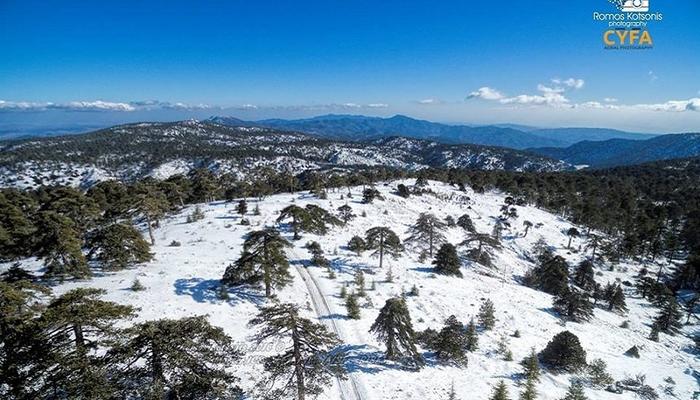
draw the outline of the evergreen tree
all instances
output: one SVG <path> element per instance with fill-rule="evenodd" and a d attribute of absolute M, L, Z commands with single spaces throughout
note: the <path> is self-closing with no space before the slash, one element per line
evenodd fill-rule
<path fill-rule="evenodd" d="M 468 245 L 475 242 L 477 243 L 476 249 L 473 249 L 473 254 L 471 254 L 469 258 L 477 262 L 481 262 L 481 260 L 485 259 L 486 252 L 485 247 L 497 248 L 502 247 L 498 239 L 488 234 L 482 233 L 471 233 L 467 235 L 467 238 L 460 245 Z M 490 266 L 490 261 L 487 263 L 481 263 Z"/>
<path fill-rule="evenodd" d="M 448 394 L 448 400 L 458 400 L 457 394 L 456 394 L 454 386 L 454 381 L 452 381 L 449 393 Z"/>
<path fill-rule="evenodd" d="M 256 343 L 284 340 L 285 346 L 283 353 L 268 357 L 263 361 L 268 376 L 258 384 L 263 399 L 275 400 L 294 396 L 298 400 L 303 400 L 308 396 L 316 396 L 329 386 L 334 376 L 343 378 L 346 372 L 342 363 L 342 357 L 330 354 L 330 350 L 341 343 L 335 334 L 328 331 L 324 325 L 313 322 L 300 316 L 298 306 L 291 304 L 281 304 L 263 308 L 259 314 L 249 322 L 251 326 L 261 327 L 254 337 Z"/>
<path fill-rule="evenodd" d="M 476 325 L 473 319 L 471 319 L 466 328 L 465 335 L 465 349 L 471 352 L 478 350 L 478 337 Z"/>
<path fill-rule="evenodd" d="M 523 222 L 523 226 L 525 227 L 525 231 L 523 237 L 526 237 L 530 229 L 533 225 L 533 223 L 527 220 L 526 220 L 524 221 Z"/>
<path fill-rule="evenodd" d="M 384 200 L 380 193 L 376 188 L 373 187 L 364 189 L 363 194 L 363 198 L 362 202 L 366 204 L 371 204 L 376 199 L 380 200 Z"/>
<path fill-rule="evenodd" d="M 67 277 L 71 277 L 80 279 L 90 277 L 91 273 L 81 249 L 82 245 L 77 229 L 71 220 L 67 217 L 52 211 L 40 212 L 38 226 L 41 233 L 38 242 L 37 256 L 44 259 L 44 264 L 46 268 L 45 276 L 50 279 L 57 278 L 61 280 Z"/>
<path fill-rule="evenodd" d="M 594 290 L 596 282 L 594 276 L 593 264 L 590 260 L 586 259 L 581 262 L 576 268 L 573 275 L 573 282 L 581 289 L 586 292 L 591 292 Z"/>
<path fill-rule="evenodd" d="M 353 319 L 360 319 L 360 308 L 357 299 L 357 295 L 353 293 L 347 295 L 345 304 L 347 311 L 348 318 Z"/>
<path fill-rule="evenodd" d="M 7 281 L 3 279 L 0 283 L 0 397 L 10 399 L 22 399 L 49 398 L 42 396 L 41 388 L 45 380 L 46 367 L 50 364 L 51 358 L 46 341 L 43 335 L 44 324 L 40 316 L 45 307 L 40 297 L 50 294 L 50 290 L 44 287 L 22 279 L 15 281 Z"/>
<path fill-rule="evenodd" d="M 553 295 L 557 295 L 568 288 L 568 278 L 569 268 L 568 264 L 564 258 L 560 256 L 554 256 L 541 261 L 540 265 L 534 268 L 527 273 L 524 279 L 526 285 Z"/>
<path fill-rule="evenodd" d="M 456 316 L 452 315 L 446 320 L 444 327 L 435 336 L 433 340 L 431 340 L 429 348 L 435 352 L 436 356 L 441 362 L 454 363 L 461 366 L 466 366 L 468 361 L 466 354 L 467 348 L 467 340 L 464 330 L 463 324 L 457 320 Z"/>
<path fill-rule="evenodd" d="M 240 389 L 233 385 L 238 379 L 225 369 L 242 356 L 234 347 L 231 339 L 221 328 L 210 325 L 205 316 L 197 316 L 178 319 L 163 319 L 139 323 L 124 330 L 113 348 L 108 351 L 107 356 L 115 365 L 112 375 L 119 389 L 119 398 L 127 398 L 131 397 L 155 399 L 224 399 L 237 398 L 241 393 Z"/>
<path fill-rule="evenodd" d="M 404 299 L 399 297 L 388 299 L 380 311 L 370 330 L 379 340 L 385 343 L 386 347 L 386 358 L 390 360 L 397 360 L 403 358 L 409 358 L 415 366 L 419 366 L 423 365 L 423 358 L 418 352 L 415 345 L 416 340 L 409 312 Z"/>
<path fill-rule="evenodd" d="M 133 226 L 122 223 L 115 223 L 104 227 L 100 228 L 91 235 L 88 240 L 88 245 L 89 249 L 88 258 L 98 261 L 106 270 L 118 270 L 126 268 L 135 264 L 148 262 L 154 257 L 150 250 L 150 246 Z"/>
<path fill-rule="evenodd" d="M 525 377 L 528 381 L 538 382 L 540 379 L 540 374 L 541 374 L 538 357 L 536 353 L 534 347 L 531 351 L 530 355 L 526 356 L 520 363 L 523 368 L 523 373 Z"/>
<path fill-rule="evenodd" d="M 407 186 L 403 184 L 399 184 L 397 187 L 397 195 L 404 198 L 409 198 L 410 196 L 410 192 Z"/>
<path fill-rule="evenodd" d="M 356 217 L 356 216 L 353 212 L 352 207 L 351 207 L 347 204 L 340 206 L 337 210 L 339 214 L 339 218 L 343 221 L 343 224 L 347 225 L 348 222 Z"/>
<path fill-rule="evenodd" d="M 435 272 L 439 274 L 448 275 L 452 275 L 462 277 L 460 269 L 461 262 L 457 254 L 456 249 L 451 243 L 444 243 L 437 252 L 433 265 L 435 266 Z"/>
<path fill-rule="evenodd" d="M 348 246 L 348 249 L 354 252 L 359 256 L 365 249 L 366 251 L 366 244 L 363 238 L 362 238 L 358 236 L 353 236 L 349 242 L 347 248 Z"/>
<path fill-rule="evenodd" d="M 363 271 L 361 269 L 357 269 L 354 276 L 354 280 L 355 284 L 357 287 L 359 296 L 365 296 L 365 279 Z"/>
<path fill-rule="evenodd" d="M 155 245 L 155 239 L 153 231 L 154 224 L 157 225 L 160 219 L 164 216 L 165 212 L 169 209 L 169 205 L 164 195 L 159 191 L 153 190 L 149 188 L 142 188 L 137 196 L 136 205 L 136 213 L 145 219 L 148 229 L 151 245 Z"/>
<path fill-rule="evenodd" d="M 605 297 L 608 303 L 608 310 L 623 313 L 627 312 L 626 300 L 624 292 L 621 285 L 617 284 L 612 287 Z"/>
<path fill-rule="evenodd" d="M 585 395 L 583 385 L 579 382 L 572 382 L 566 394 L 561 400 L 587 400 L 587 397 Z"/>
<path fill-rule="evenodd" d="M 407 243 L 412 243 L 422 248 L 426 248 L 431 259 L 433 256 L 433 248 L 446 242 L 444 234 L 445 224 L 432 214 L 426 213 L 421 213 L 418 218 L 415 224 L 409 227 L 409 236 L 406 240 Z"/>
<path fill-rule="evenodd" d="M 32 238 L 36 229 L 30 218 L 29 211 L 33 212 L 36 206 L 32 200 L 25 196 L 22 196 L 14 201 L 10 201 L 4 193 L 0 192 L 0 260 L 12 260 L 29 254 L 31 248 Z"/>
<path fill-rule="evenodd" d="M 273 228 L 267 228 L 263 230 L 251 232 L 245 240 L 241 257 L 234 263 L 227 267 L 222 280 L 224 284 L 233 285 L 263 282 L 265 287 L 266 298 L 271 296 L 273 287 L 282 288 L 292 280 L 289 270 L 289 264 L 283 248 L 292 246 L 289 242 L 280 236 L 279 232 Z"/>
<path fill-rule="evenodd" d="M 653 324 L 659 332 L 666 333 L 670 335 L 674 335 L 680 332 L 682 325 L 681 321 L 682 317 L 682 313 L 675 298 L 669 295 L 665 300 Z"/>
<path fill-rule="evenodd" d="M 554 336 L 544 349 L 538 356 L 541 363 L 553 371 L 558 372 L 574 372 L 578 371 L 586 365 L 586 352 L 581 346 L 580 342 L 577 336 L 568 331 L 563 331 Z"/>
<path fill-rule="evenodd" d="M 570 321 L 577 322 L 588 321 L 593 315 L 593 306 L 588 299 L 588 295 L 574 288 L 570 288 L 562 291 L 556 295 L 553 301 L 553 309 L 565 319 Z"/>
<path fill-rule="evenodd" d="M 571 244 L 572 240 L 574 237 L 578 237 L 580 236 L 580 232 L 576 228 L 572 227 L 573 228 L 569 228 L 566 233 L 569 238 L 569 240 L 566 248 L 569 249 L 571 248 Z"/>
<path fill-rule="evenodd" d="M 245 215 L 247 213 L 248 209 L 248 205 L 246 200 L 244 199 L 243 199 L 239 201 L 237 207 L 237 213 L 241 215 Z"/>
<path fill-rule="evenodd" d="M 534 380 L 530 379 L 527 379 L 524 385 L 524 390 L 520 393 L 519 400 L 536 400 L 537 396 L 536 384 Z"/>
<path fill-rule="evenodd" d="M 308 219 L 308 215 L 303 208 L 296 205 L 290 205 L 281 210 L 277 222 L 282 221 L 286 219 L 291 219 L 290 225 L 291 225 L 294 234 L 293 239 L 298 241 L 301 237 L 299 234 L 302 229 L 302 225 L 307 217 Z"/>
<path fill-rule="evenodd" d="M 508 393 L 507 387 L 504 381 L 500 380 L 496 387 L 495 387 L 493 392 L 489 398 L 489 400 L 510 400 Z"/>
<path fill-rule="evenodd" d="M 70 291 L 50 302 L 42 316 L 43 333 L 52 361 L 47 370 L 47 384 L 55 391 L 61 392 L 68 398 L 76 398 L 107 399 L 112 395 L 103 357 L 97 356 L 97 351 L 117 338 L 114 325 L 120 320 L 131 317 L 134 312 L 134 308 L 99 299 L 107 292 L 105 290 L 90 288 L 79 288 Z"/>
<path fill-rule="evenodd" d="M 485 299 L 482 303 L 479 310 L 478 316 L 479 324 L 486 330 L 490 330 L 494 328 L 496 320 L 495 315 L 495 308 L 492 301 L 489 299 Z"/>
<path fill-rule="evenodd" d="M 457 225 L 469 233 L 476 233 L 476 230 L 473 223 L 471 219 L 468 214 L 464 214 L 458 218 L 457 221 Z"/>
<path fill-rule="evenodd" d="M 403 249 L 401 242 L 397 235 L 390 229 L 386 227 L 375 227 L 366 231 L 365 238 L 365 248 L 368 250 L 375 250 L 374 255 L 379 255 L 379 268 L 381 269 L 383 265 L 384 254 L 391 256 L 395 259 L 399 257 Z"/>

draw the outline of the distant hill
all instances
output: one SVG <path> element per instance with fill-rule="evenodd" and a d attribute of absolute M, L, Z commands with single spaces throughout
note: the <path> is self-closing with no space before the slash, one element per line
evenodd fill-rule
<path fill-rule="evenodd" d="M 461 144 L 465 143 L 523 149 L 538 147 L 565 147 L 584 140 L 605 140 L 616 138 L 635 140 L 643 140 L 654 136 L 644 134 L 624 132 L 619 130 L 599 128 L 558 128 L 546 129 L 514 124 L 498 124 L 481 126 L 451 125 L 416 119 L 401 115 L 386 118 L 355 115 L 342 115 L 330 114 L 311 118 L 290 120 L 282 119 L 271 119 L 252 122 L 230 117 L 211 117 L 211 122 L 232 126 L 253 126 L 274 128 L 302 132 L 326 138 L 357 141 L 366 141 L 384 137 L 399 136 L 430 140 L 450 144 Z"/>
<path fill-rule="evenodd" d="M 585 141 L 577 143 L 565 148 L 557 148 L 551 147 L 530 149 L 530 151 L 546 156 L 562 160 L 575 165 L 587 165 L 593 167 L 606 167 L 637 164 L 654 161 L 700 156 L 700 133 L 687 133 L 685 134 L 671 134 L 658 136 L 645 140 L 614 139 L 603 141 Z"/>
<path fill-rule="evenodd" d="M 601 141 L 613 139 L 642 140 L 646 140 L 658 136 L 654 134 L 632 133 L 613 129 L 601 128 L 551 128 L 547 129 L 535 129 L 527 131 L 534 135 L 546 138 L 554 139 L 571 145 L 583 141 Z"/>
<path fill-rule="evenodd" d="M 129 181 L 147 176 L 163 178 L 179 173 L 184 174 L 197 167 L 206 167 L 218 173 L 231 173 L 237 176 L 253 176 L 269 169 L 297 173 L 312 170 L 377 166 L 414 170 L 428 167 L 523 171 L 555 171 L 571 169 L 569 164 L 532 153 L 510 149 L 469 144 L 447 144 L 413 138 L 387 137 L 363 142 L 326 139 L 303 133 L 253 126 L 231 126 L 191 120 L 171 123 L 141 123 L 122 125 L 85 134 L 0 142 L 0 186 L 28 187 L 55 184 L 65 184 L 86 187 L 103 180 L 114 179 Z"/>

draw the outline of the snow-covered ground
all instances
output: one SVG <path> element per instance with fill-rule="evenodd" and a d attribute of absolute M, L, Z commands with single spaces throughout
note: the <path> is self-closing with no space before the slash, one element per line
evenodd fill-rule
<path fill-rule="evenodd" d="M 220 326 L 249 352 L 247 357 L 232 368 L 241 376 L 243 388 L 250 389 L 261 373 L 260 357 L 266 356 L 270 349 L 253 349 L 248 338 L 252 332 L 247 323 L 265 301 L 260 292 L 231 290 L 229 301 L 221 301 L 213 290 L 226 267 L 240 255 L 244 234 L 275 222 L 279 210 L 293 202 L 298 205 L 316 204 L 333 211 L 347 202 L 358 216 L 346 226 L 334 228 L 324 237 L 306 234 L 288 252 L 294 277 L 293 283 L 277 293 L 281 301 L 301 304 L 309 317 L 330 313 L 320 320 L 328 324 L 330 317 L 345 342 L 349 355 L 347 364 L 364 399 L 445 399 L 452 383 L 460 399 L 487 399 L 495 383 L 503 378 L 509 386 L 511 398 L 518 398 L 517 375 L 521 370 L 518 362 L 534 348 L 539 352 L 558 331 L 569 330 L 579 337 L 589 360 L 600 358 L 608 362 L 609 372 L 617 379 L 646 373 L 648 384 L 657 389 L 662 398 L 691 399 L 699 390 L 700 359 L 689 350 L 693 341 L 682 335 L 672 337 L 662 333 L 659 343 L 648 340 L 649 322 L 658 311 L 625 287 L 629 312 L 624 316 L 597 309 L 591 322 L 563 324 L 551 310 L 551 296 L 520 285 L 516 279 L 534 265 L 523 257 L 539 238 L 543 238 L 573 265 L 582 260 L 584 254 L 566 251 L 568 239 L 564 232 L 572 225 L 557 216 L 532 207 L 517 207 L 519 216 L 504 233 L 503 249 L 495 251 L 493 271 L 465 262 L 463 279 L 432 275 L 430 261 L 418 262 L 418 251 L 408 251 L 398 260 L 386 259 L 382 272 L 377 269 L 378 260 L 367 254 L 358 257 L 344 247 L 350 238 L 376 226 L 389 226 L 404 240 L 408 228 L 421 212 L 430 212 L 441 218 L 470 214 L 478 231 L 490 233 L 505 196 L 500 193 L 463 193 L 445 184 L 431 182 L 430 189 L 443 195 L 444 200 L 432 195 L 414 196 L 406 200 L 392 193 L 399 182 L 377 185 L 385 198 L 372 204 L 360 204 L 362 187 L 352 189 L 353 198 L 347 199 L 346 190 L 330 192 L 327 200 L 320 200 L 306 193 L 274 195 L 259 202 L 250 200 L 249 210 L 259 207 L 261 215 L 246 215 L 252 226 L 242 226 L 234 203 L 200 204 L 206 218 L 188 225 L 186 218 L 194 206 L 164 220 L 156 231 L 155 259 L 150 263 L 128 270 L 96 276 L 91 281 L 71 282 L 55 287 L 55 293 L 60 294 L 74 287 L 90 286 L 107 289 L 106 299 L 140 307 L 138 320 L 208 314 L 211 323 Z M 490 298 L 495 304 L 497 321 L 495 329 L 479 334 L 479 350 L 470 354 L 467 368 L 438 365 L 428 356 L 428 366 L 415 373 L 382 361 L 383 346 L 367 332 L 386 299 L 410 290 L 414 284 L 419 290 L 419 296 L 408 296 L 407 300 L 415 330 L 439 329 L 452 313 L 465 323 L 477 314 L 482 299 Z M 338 294 L 345 283 L 352 290 L 354 273 L 359 267 L 365 271 L 368 297 L 373 305 L 363 309 L 361 320 L 346 320 L 344 302 Z M 545 374 L 538 386 L 539 398 L 545 400 L 562 398 L 572 376 Z M 308 265 L 309 253 L 302 247 L 310 240 L 318 241 L 331 261 L 337 277 L 330 280 L 325 270 Z M 597 270 L 596 280 L 601 284 L 618 279 L 632 281 L 632 277 L 641 266 L 623 263 L 615 267 L 615 271 Z M 305 268 L 324 297 L 328 311 L 317 310 L 318 296 L 313 300 L 298 268 Z M 585 389 L 589 399 L 634 399 L 634 393 L 615 394 L 600 390 Z M 503 335 L 508 337 L 514 361 L 506 361 L 495 351 Z M 446 237 L 455 245 L 464 239 L 463 229 L 456 227 L 448 230 Z M 622 354 L 634 344 L 640 348 L 641 359 L 631 358 Z M 674 397 L 663 392 L 667 376 L 675 380 Z M 135 293 L 128 289 L 136 277 L 148 289 Z M 340 399 L 338 387 L 331 387 L 321 398 Z M 538 224 L 523 238 L 523 220 Z M 39 261 L 26 260 L 23 267 L 40 268 Z M 393 283 L 384 282 L 389 265 L 394 276 Z M 572 248 L 577 249 L 584 243 L 582 238 L 573 240 Z M 457 199 L 465 195 L 472 199 L 467 204 Z M 630 320 L 628 329 L 619 327 L 626 320 Z M 169 246 L 174 240 L 181 243 L 180 247 Z M 517 330 L 521 333 L 519 338 L 510 336 Z M 373 280 L 377 289 L 369 290 Z M 291 232 L 283 232 L 291 241 Z"/>

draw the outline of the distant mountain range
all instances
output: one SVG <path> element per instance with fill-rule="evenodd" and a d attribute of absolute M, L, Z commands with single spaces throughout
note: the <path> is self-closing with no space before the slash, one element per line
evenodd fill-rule
<path fill-rule="evenodd" d="M 429 140 L 451 144 L 466 143 L 522 149 L 541 147 L 566 147 L 583 140 L 606 140 L 616 138 L 635 140 L 649 139 L 655 135 L 625 132 L 612 129 L 590 128 L 559 128 L 545 129 L 509 124 L 480 126 L 450 125 L 415 119 L 401 115 L 386 118 L 351 115 L 337 115 L 331 114 L 305 119 L 288 120 L 284 119 L 272 119 L 251 122 L 229 117 L 211 117 L 209 121 L 224 125 L 235 126 L 250 126 L 267 127 L 302 132 L 322 137 L 342 140 L 363 141 L 392 136 L 401 136 Z"/>
<path fill-rule="evenodd" d="M 687 133 L 685 134 L 671 134 L 663 135 L 644 140 L 613 139 L 601 141 L 583 141 L 564 148 L 549 147 L 545 148 L 533 148 L 529 150 L 535 153 L 561 160 L 576 165 L 586 165 L 595 168 L 637 164 L 654 161 L 700 156 L 700 133 Z"/>

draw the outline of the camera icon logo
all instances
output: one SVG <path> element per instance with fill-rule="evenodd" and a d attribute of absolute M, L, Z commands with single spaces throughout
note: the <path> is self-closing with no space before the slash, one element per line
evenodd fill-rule
<path fill-rule="evenodd" d="M 623 5 L 622 3 L 621 11 L 626 12 L 649 12 L 649 0 L 624 0 Z"/>

